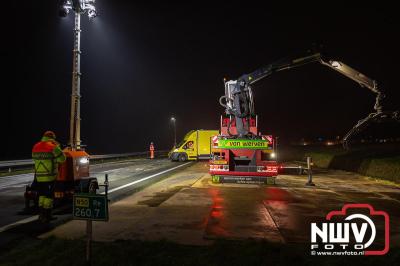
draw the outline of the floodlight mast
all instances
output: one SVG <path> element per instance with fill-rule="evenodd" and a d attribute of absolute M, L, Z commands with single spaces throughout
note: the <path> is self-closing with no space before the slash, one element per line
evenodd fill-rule
<path fill-rule="evenodd" d="M 80 132 L 80 120 L 81 122 L 80 113 L 80 78 L 81 74 L 80 69 L 80 56 L 81 52 L 80 47 L 80 34 L 81 30 L 80 25 L 80 12 L 75 12 L 74 35 L 73 62 L 72 83 L 71 105 L 70 124 L 70 145 L 72 150 L 79 150 L 81 145 Z"/>
<path fill-rule="evenodd" d="M 74 11 L 75 18 L 74 23 L 74 37 L 73 60 L 72 83 L 71 105 L 70 122 L 70 136 L 69 145 L 72 151 L 81 150 L 80 125 L 81 120 L 80 115 L 80 100 L 81 96 L 80 91 L 80 79 L 81 75 L 80 68 L 80 58 L 81 52 L 80 48 L 81 20 L 81 14 L 83 14 L 87 11 L 89 19 L 91 19 L 98 15 L 97 14 L 94 4 L 96 0 L 62 0 L 60 7 L 60 16 L 67 16 L 70 10 Z"/>

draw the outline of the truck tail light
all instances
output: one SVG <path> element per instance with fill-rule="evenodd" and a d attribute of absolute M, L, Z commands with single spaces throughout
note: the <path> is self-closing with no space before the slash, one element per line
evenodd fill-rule
<path fill-rule="evenodd" d="M 257 166 L 257 172 L 272 173 L 277 173 L 278 171 L 278 166 Z"/>
<path fill-rule="evenodd" d="M 210 164 L 210 171 L 229 171 L 229 165 L 214 165 Z"/>
<path fill-rule="evenodd" d="M 257 172 L 266 172 L 265 166 L 257 166 Z"/>
<path fill-rule="evenodd" d="M 277 173 L 278 171 L 278 166 L 267 166 L 266 169 L 267 167 L 266 172 L 269 173 Z"/>

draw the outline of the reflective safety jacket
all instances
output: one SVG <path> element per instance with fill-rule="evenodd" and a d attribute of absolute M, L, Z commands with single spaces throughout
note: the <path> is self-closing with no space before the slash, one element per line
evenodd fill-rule
<path fill-rule="evenodd" d="M 64 162 L 66 158 L 59 145 L 56 141 L 52 139 L 47 137 L 43 137 L 41 141 L 35 144 L 32 150 L 32 159 L 34 160 L 35 168 L 35 174 L 37 182 L 49 182 L 53 181 L 57 178 L 58 170 L 58 164 Z"/>

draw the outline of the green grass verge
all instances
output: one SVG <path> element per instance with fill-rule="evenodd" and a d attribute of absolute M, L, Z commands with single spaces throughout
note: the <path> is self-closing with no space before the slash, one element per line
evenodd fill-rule
<path fill-rule="evenodd" d="M 113 242 L 93 242 L 93 265 L 351 265 L 394 265 L 400 258 L 400 250 L 393 250 L 384 256 L 310 256 L 309 244 L 299 245 L 286 244 L 281 245 L 264 242 L 248 241 L 218 241 L 209 246 L 187 246 L 164 241 L 149 242 L 137 241 L 117 241 Z M 0 265 L 55 265 L 59 266 L 66 265 L 85 265 L 85 242 L 81 240 L 63 240 L 55 238 L 50 238 L 43 240 L 38 239 L 19 241 L 1 252 Z"/>
<path fill-rule="evenodd" d="M 372 177 L 382 178 L 396 183 L 400 183 L 400 156 L 396 157 L 390 158 L 384 158 L 370 159 L 364 160 L 360 166 L 359 171 L 362 174 Z"/>

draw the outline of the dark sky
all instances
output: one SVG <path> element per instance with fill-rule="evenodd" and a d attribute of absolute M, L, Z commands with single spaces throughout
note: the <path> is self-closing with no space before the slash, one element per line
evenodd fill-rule
<path fill-rule="evenodd" d="M 157 149 L 169 148 L 173 142 L 172 128 L 169 119 L 173 114 L 177 119 L 178 139 L 191 129 L 217 129 L 223 109 L 217 101 L 224 91 L 223 77 L 234 79 L 283 57 L 304 53 L 314 44 L 319 44 L 330 57 L 340 60 L 378 81 L 387 94 L 392 108 L 399 107 L 400 91 L 397 83 L 399 54 L 399 19 L 394 7 L 365 6 L 351 6 L 335 2 L 325 3 L 321 6 L 260 5 L 260 1 L 219 4 L 198 1 L 191 3 L 117 1 L 97 0 L 97 6 L 100 16 L 89 22 L 86 15 L 82 20 L 82 78 L 81 82 L 82 102 L 82 139 L 91 153 L 114 153 L 146 150 L 150 141 L 154 141 Z M 8 37 L 3 50 L 3 78 L 1 112 L 2 130 L 7 136 L 0 158 L 29 158 L 31 147 L 46 129 L 55 130 L 61 142 L 66 143 L 68 138 L 70 102 L 73 35 L 73 14 L 66 18 L 58 17 L 56 0 L 10 2 L 10 14 L 3 23 Z M 275 74 L 255 85 L 256 107 L 262 132 L 278 135 L 283 139 L 307 137 L 343 135 L 355 122 L 373 110 L 374 94 L 341 75 L 318 64 Z"/>

